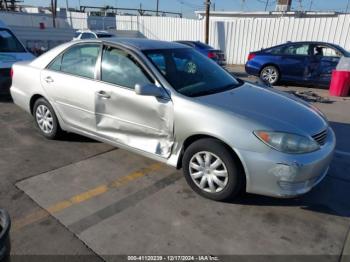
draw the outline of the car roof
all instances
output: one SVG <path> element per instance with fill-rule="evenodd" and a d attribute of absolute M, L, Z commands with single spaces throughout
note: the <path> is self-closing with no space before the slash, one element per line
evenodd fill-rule
<path fill-rule="evenodd" d="M 152 40 L 145 38 L 123 38 L 113 37 L 111 38 L 105 39 L 101 39 L 102 42 L 114 44 L 121 44 L 125 46 L 127 46 L 140 50 L 165 49 L 183 48 L 186 47 L 182 44 L 174 42 L 163 41 L 159 40 Z"/>
<path fill-rule="evenodd" d="M 296 44 L 314 44 L 325 45 L 338 46 L 335 44 L 326 42 L 318 41 L 298 41 L 294 42 L 290 41 L 291 42 L 287 42 L 281 45 Z"/>
<path fill-rule="evenodd" d="M 110 32 L 103 30 L 91 30 L 88 29 L 84 30 L 78 30 L 75 32 L 80 33 L 100 33 L 107 34 L 111 34 Z"/>

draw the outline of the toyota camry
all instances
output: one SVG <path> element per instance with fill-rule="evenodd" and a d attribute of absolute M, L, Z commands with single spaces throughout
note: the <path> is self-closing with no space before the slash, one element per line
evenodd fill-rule
<path fill-rule="evenodd" d="M 225 200 L 236 196 L 242 191 L 278 197 L 291 197 L 308 192 L 326 176 L 335 146 L 335 136 L 325 117 L 317 108 L 290 95 L 270 88 L 265 88 L 237 79 L 208 58 L 193 49 L 179 43 L 142 39 L 109 38 L 68 42 L 55 48 L 32 61 L 16 63 L 11 70 L 13 78 L 11 92 L 14 102 L 32 115 L 40 133 L 48 139 L 55 139 L 65 131 L 77 133 L 137 153 L 182 169 L 188 184 L 200 195 L 215 200 Z"/>

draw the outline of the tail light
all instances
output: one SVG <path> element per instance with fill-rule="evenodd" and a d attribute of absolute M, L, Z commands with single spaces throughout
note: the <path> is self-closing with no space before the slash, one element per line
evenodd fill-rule
<path fill-rule="evenodd" d="M 212 59 L 216 59 L 217 58 L 217 54 L 214 52 L 208 52 L 208 58 Z"/>
<path fill-rule="evenodd" d="M 248 61 L 249 61 L 255 57 L 256 57 L 256 54 L 252 53 L 251 52 L 248 56 Z"/>
<path fill-rule="evenodd" d="M 10 77 L 13 78 L 14 72 L 13 68 L 11 66 L 10 73 Z"/>

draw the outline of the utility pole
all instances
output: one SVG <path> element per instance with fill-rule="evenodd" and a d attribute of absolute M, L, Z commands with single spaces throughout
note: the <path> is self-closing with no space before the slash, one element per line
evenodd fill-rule
<path fill-rule="evenodd" d="M 266 0 L 265 11 L 267 11 L 267 8 L 269 4 L 269 0 Z"/>
<path fill-rule="evenodd" d="M 57 0 L 51 0 L 51 6 L 52 16 L 53 22 L 52 20 L 53 24 L 54 29 L 56 26 L 56 19 L 55 21 L 56 16 L 56 12 Z"/>
<path fill-rule="evenodd" d="M 310 11 L 312 11 L 313 1 L 314 0 L 310 0 L 309 12 Z"/>
<path fill-rule="evenodd" d="M 206 0 L 205 4 L 206 6 L 206 12 L 205 17 L 206 15 L 205 26 L 205 43 L 208 44 L 209 42 L 209 31 L 210 9 L 210 4 L 211 4 L 210 0 Z"/>
<path fill-rule="evenodd" d="M 158 11 L 159 13 L 159 0 L 157 0 L 156 11 L 156 16 L 159 16 Z"/>

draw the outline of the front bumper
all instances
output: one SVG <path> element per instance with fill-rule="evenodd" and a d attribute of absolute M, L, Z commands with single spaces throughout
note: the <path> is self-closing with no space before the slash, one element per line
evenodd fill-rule
<path fill-rule="evenodd" d="M 10 224 L 11 224 L 9 215 L 8 214 L 5 210 L 0 209 L 0 261 L 7 261 L 5 260 L 9 257 L 10 251 L 10 238 L 9 234 L 10 228 Z"/>
<path fill-rule="evenodd" d="M 329 127 L 326 143 L 317 151 L 305 154 L 285 154 L 272 149 L 266 154 L 248 151 L 239 151 L 244 164 L 247 178 L 247 192 L 276 197 L 294 197 L 306 193 L 323 180 L 327 173 L 333 156 L 336 142 L 335 135 L 332 129 Z"/>

